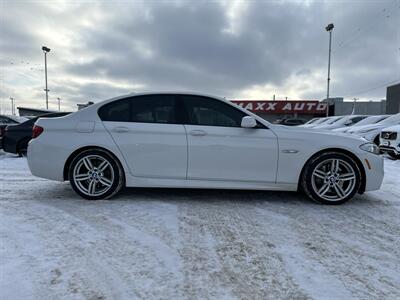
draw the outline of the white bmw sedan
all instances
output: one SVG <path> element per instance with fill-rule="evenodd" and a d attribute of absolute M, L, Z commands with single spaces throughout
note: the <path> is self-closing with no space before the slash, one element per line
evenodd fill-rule
<path fill-rule="evenodd" d="M 102 199 L 111 197 L 124 187 L 158 187 L 238 189 L 260 190 L 303 191 L 312 199 L 323 204 L 340 204 L 350 199 L 357 193 L 379 189 L 383 178 L 383 161 L 376 146 L 362 138 L 341 134 L 272 124 L 224 99 L 201 94 L 183 93 L 148 93 L 123 96 L 104 101 L 64 117 L 48 119 L 42 118 L 37 121 L 33 130 L 33 137 L 28 148 L 28 161 L 31 172 L 36 176 L 59 181 L 69 180 L 72 187 L 79 195 L 87 199 Z"/>

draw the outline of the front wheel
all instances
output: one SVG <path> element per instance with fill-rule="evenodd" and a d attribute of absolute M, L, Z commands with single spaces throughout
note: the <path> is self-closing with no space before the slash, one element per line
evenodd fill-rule
<path fill-rule="evenodd" d="M 302 177 L 301 185 L 306 194 L 312 199 L 317 202 L 325 204 L 341 204 L 349 200 L 356 194 L 360 187 L 361 181 L 361 173 L 355 161 L 349 156 L 342 153 L 330 152 L 328 153 L 323 153 L 310 160 L 305 167 Z"/>
<path fill-rule="evenodd" d="M 71 163 L 69 170 L 69 178 L 72 188 L 82 197 L 86 199 L 93 200 L 106 199 L 112 197 L 121 190 L 124 182 L 124 177 L 122 168 L 114 157 L 107 152 L 102 150 L 95 149 L 82 152 L 75 157 Z"/>

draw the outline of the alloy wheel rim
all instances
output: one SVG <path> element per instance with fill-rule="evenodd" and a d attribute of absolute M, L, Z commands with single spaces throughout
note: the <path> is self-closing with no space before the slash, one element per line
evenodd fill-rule
<path fill-rule="evenodd" d="M 81 192 L 89 196 L 98 196 L 102 195 L 108 191 L 111 187 L 114 181 L 114 171 L 112 167 L 110 162 L 105 158 L 98 155 L 89 155 L 80 159 L 76 164 L 73 170 L 73 179 L 76 186 Z"/>
<path fill-rule="evenodd" d="M 323 161 L 316 166 L 313 171 L 311 181 L 314 192 L 323 199 L 329 201 L 339 201 L 346 198 L 353 192 L 356 182 L 356 173 L 353 167 L 347 162 L 341 159 L 333 158 L 335 159 L 328 159 Z"/>

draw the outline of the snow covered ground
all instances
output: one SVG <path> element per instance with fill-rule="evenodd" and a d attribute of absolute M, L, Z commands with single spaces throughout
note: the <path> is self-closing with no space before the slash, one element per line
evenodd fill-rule
<path fill-rule="evenodd" d="M 310 299 L 400 299 L 400 161 L 385 160 L 386 176 L 381 190 L 360 196 L 342 206 L 325 206 L 312 203 L 305 196 L 294 193 L 205 190 L 129 189 L 115 199 L 95 202 L 85 201 L 75 195 L 68 183 L 53 182 L 34 177 L 29 172 L 25 158 L 20 158 L 0 152 L 0 299 Z"/>

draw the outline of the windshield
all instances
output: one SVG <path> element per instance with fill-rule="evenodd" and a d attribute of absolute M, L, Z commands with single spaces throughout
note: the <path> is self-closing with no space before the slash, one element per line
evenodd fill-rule
<path fill-rule="evenodd" d="M 324 123 L 327 125 L 330 125 L 334 123 L 343 118 L 343 116 L 339 117 L 334 117 L 328 120 L 330 121 Z"/>
<path fill-rule="evenodd" d="M 400 113 L 393 115 L 379 122 L 379 124 L 395 124 L 400 122 Z"/>
<path fill-rule="evenodd" d="M 309 124 L 314 123 L 318 120 L 320 119 L 316 118 L 313 118 L 315 119 L 312 119 L 305 123 L 305 124 Z"/>
<path fill-rule="evenodd" d="M 331 120 L 331 117 L 327 117 L 319 119 L 315 122 L 313 123 L 315 124 L 321 124 L 325 123 L 330 120 Z"/>
<path fill-rule="evenodd" d="M 383 120 L 387 118 L 389 116 L 382 115 L 380 116 L 370 116 L 358 122 L 357 125 L 358 126 L 373 124 L 374 124 Z"/>
<path fill-rule="evenodd" d="M 20 123 L 24 122 L 28 120 L 28 118 L 23 117 L 19 116 L 11 115 L 7 117 L 9 118 L 19 123 Z"/>

